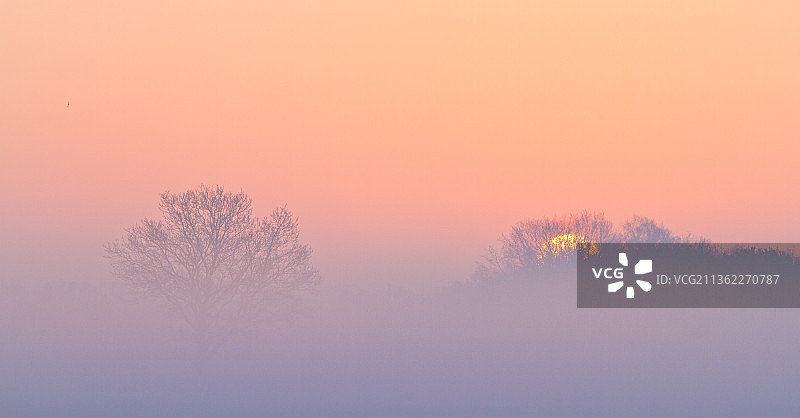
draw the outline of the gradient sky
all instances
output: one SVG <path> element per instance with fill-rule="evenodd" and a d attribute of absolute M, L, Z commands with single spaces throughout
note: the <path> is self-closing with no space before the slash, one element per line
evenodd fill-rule
<path fill-rule="evenodd" d="M 260 214 L 285 203 L 300 217 L 305 239 L 316 249 L 316 260 L 329 282 L 402 282 L 414 287 L 465 278 L 486 247 L 518 220 L 585 209 L 604 210 L 616 223 L 635 213 L 655 217 L 680 232 L 696 232 L 717 241 L 800 241 L 798 174 L 800 147 L 800 7 L 796 1 L 660 1 L 459 2 L 291 1 L 279 2 L 141 1 L 133 2 L 4 0 L 0 6 L 0 275 L 8 280 L 67 279 L 108 279 L 101 246 L 144 216 L 156 215 L 159 192 L 184 190 L 204 182 L 250 193 Z"/>

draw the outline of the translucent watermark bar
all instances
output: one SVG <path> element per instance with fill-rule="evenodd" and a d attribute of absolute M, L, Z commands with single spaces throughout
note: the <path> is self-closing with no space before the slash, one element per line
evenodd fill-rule
<path fill-rule="evenodd" d="M 700 244 L 682 243 L 639 244 L 611 243 L 580 243 L 577 247 L 577 308 L 800 308 L 800 244 L 724 243 L 704 243 Z"/>

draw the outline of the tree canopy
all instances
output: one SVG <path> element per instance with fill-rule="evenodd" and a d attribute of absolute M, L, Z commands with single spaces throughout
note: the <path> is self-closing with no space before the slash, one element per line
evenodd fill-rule
<path fill-rule="evenodd" d="M 603 212 L 584 211 L 560 217 L 547 217 L 524 220 L 511 227 L 511 231 L 500 236 L 499 247 L 490 247 L 479 263 L 474 276 L 479 280 L 567 262 L 574 256 L 577 245 L 583 243 L 623 242 L 644 243 L 706 242 L 704 238 L 689 234 L 681 235 L 673 233 L 670 229 L 650 218 L 636 215 L 625 221 L 618 230 Z"/>
<path fill-rule="evenodd" d="M 181 313 L 202 344 L 216 334 L 232 332 L 255 317 L 260 308 L 273 296 L 311 287 L 319 280 L 319 273 L 311 264 L 312 248 L 300 242 L 298 220 L 284 207 L 275 208 L 269 216 L 262 218 L 254 217 L 251 199 L 244 192 L 230 193 L 219 187 L 204 186 L 181 193 L 164 192 L 160 197 L 161 219 L 146 218 L 129 229 L 123 239 L 105 245 L 106 254 L 111 261 L 115 275 L 128 285 L 146 294 L 161 298 Z"/>

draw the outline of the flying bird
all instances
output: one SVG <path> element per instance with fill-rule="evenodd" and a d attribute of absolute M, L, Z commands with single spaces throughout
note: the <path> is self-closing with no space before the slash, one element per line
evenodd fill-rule
<path fill-rule="evenodd" d="M 68 99 L 66 106 L 66 109 L 69 110 L 70 108 L 70 103 Z"/>

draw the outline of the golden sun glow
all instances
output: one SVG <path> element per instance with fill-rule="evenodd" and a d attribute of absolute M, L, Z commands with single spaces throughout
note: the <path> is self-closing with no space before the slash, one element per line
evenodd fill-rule
<path fill-rule="evenodd" d="M 553 256 L 557 257 L 566 255 L 574 251 L 579 243 L 586 242 L 585 237 L 576 234 L 569 233 L 556 236 L 550 240 L 542 244 L 541 249 L 541 253 L 543 257 Z"/>

